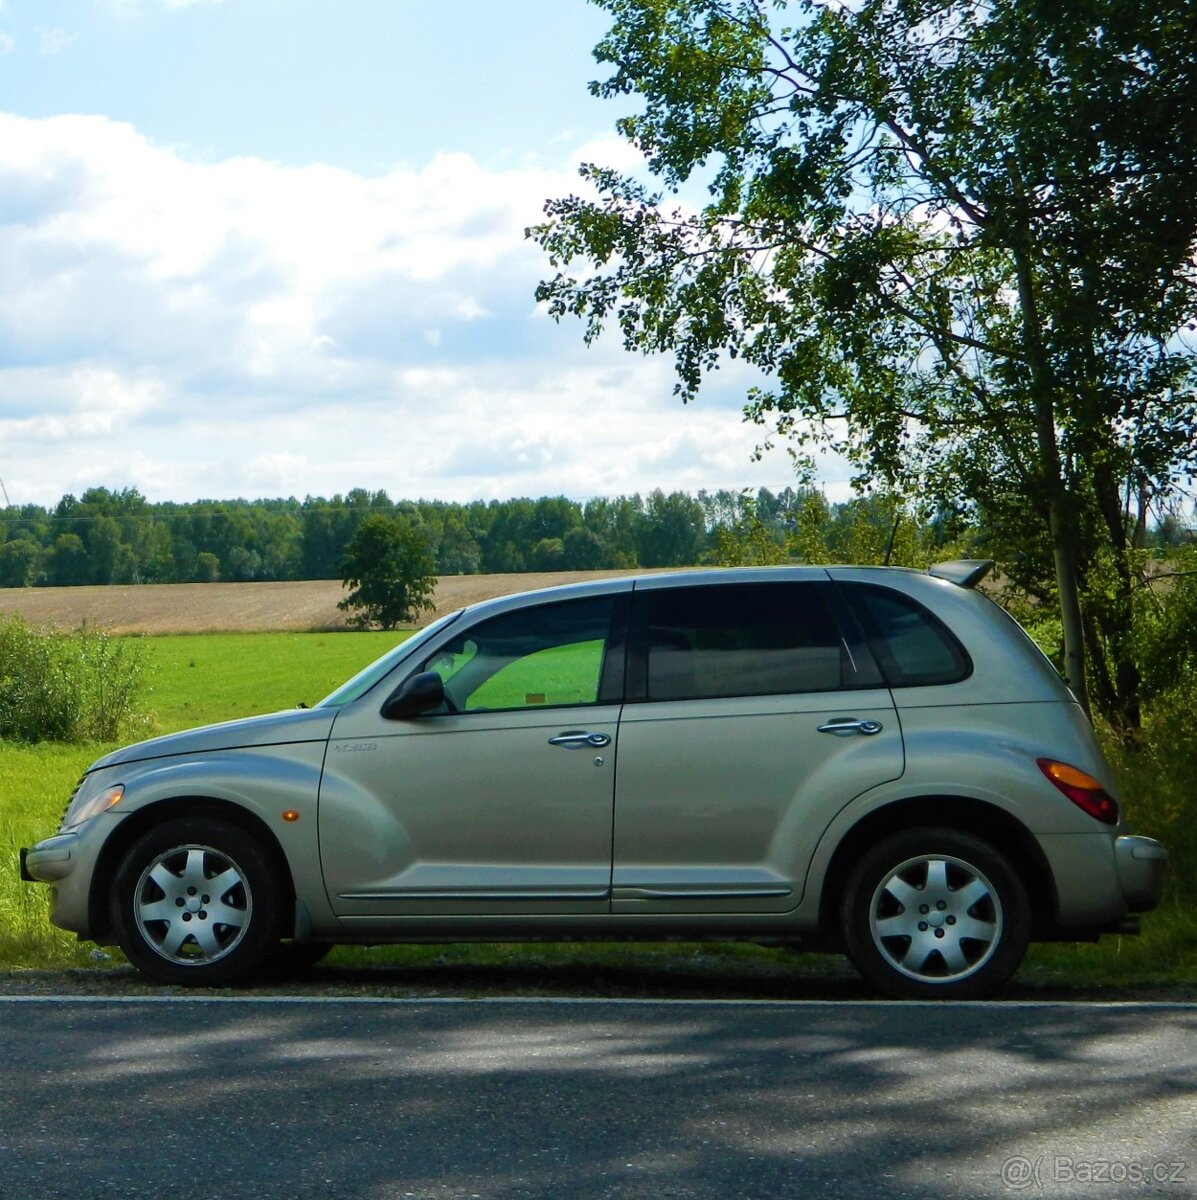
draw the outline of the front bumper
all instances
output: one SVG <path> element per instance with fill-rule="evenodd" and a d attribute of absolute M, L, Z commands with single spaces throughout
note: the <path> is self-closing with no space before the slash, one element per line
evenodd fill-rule
<path fill-rule="evenodd" d="M 1162 895 L 1165 869 L 1170 854 L 1157 840 L 1147 837 L 1123 835 L 1115 839 L 1115 859 L 1120 886 L 1130 913 L 1149 911 L 1157 906 Z"/>
<path fill-rule="evenodd" d="M 74 853 L 78 844 L 78 833 L 70 832 L 53 836 L 38 843 L 34 847 L 20 849 L 20 878 L 27 882 L 55 883 L 71 873 L 75 865 Z"/>
<path fill-rule="evenodd" d="M 91 937 L 91 892 L 96 865 L 106 841 L 120 817 L 102 814 L 68 832 L 57 833 L 21 851 L 21 878 L 29 882 L 48 884 L 50 889 L 50 920 L 52 924 L 82 937 Z"/>

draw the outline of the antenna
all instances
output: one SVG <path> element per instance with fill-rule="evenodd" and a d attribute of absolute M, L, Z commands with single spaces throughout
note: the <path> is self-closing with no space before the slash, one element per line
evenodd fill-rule
<path fill-rule="evenodd" d="M 2 478 L 0 478 L 0 492 L 3 492 L 6 507 L 11 507 L 11 503 L 5 486 L 4 485 Z"/>

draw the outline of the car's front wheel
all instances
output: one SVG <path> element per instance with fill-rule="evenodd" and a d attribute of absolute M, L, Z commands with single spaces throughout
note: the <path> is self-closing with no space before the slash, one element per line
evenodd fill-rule
<path fill-rule="evenodd" d="M 130 847 L 116 873 L 112 896 L 112 920 L 120 947 L 135 967 L 161 982 L 193 986 L 225 986 L 253 972 L 276 943 L 280 932 L 279 884 L 272 863 L 257 841 L 245 831 L 217 820 L 196 818 L 172 821 L 153 828 Z"/>
<path fill-rule="evenodd" d="M 1002 854 L 986 841 L 955 830 L 930 828 L 907 831 L 885 840 L 863 855 L 847 881 L 841 912 L 841 929 L 847 953 L 864 978 L 884 994 L 905 999 L 944 998 L 979 998 L 992 994 L 1008 980 L 1022 961 L 1029 940 L 1030 914 L 1026 890 L 1016 870 Z"/>

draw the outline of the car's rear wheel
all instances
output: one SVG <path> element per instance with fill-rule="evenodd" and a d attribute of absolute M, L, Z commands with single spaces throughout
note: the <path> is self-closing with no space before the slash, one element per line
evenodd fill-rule
<path fill-rule="evenodd" d="M 117 871 L 112 894 L 113 924 L 120 946 L 135 967 L 161 982 L 194 986 L 223 986 L 243 978 L 261 963 L 280 935 L 279 885 L 272 863 L 258 842 L 245 831 L 217 820 L 196 818 L 172 821 L 151 829 L 130 847 Z"/>
<path fill-rule="evenodd" d="M 1030 915 L 1026 889 L 1012 864 L 987 841 L 950 829 L 925 828 L 894 835 L 864 854 L 847 880 L 841 912 L 841 930 L 848 955 L 864 977 L 881 992 L 899 998 L 979 998 L 992 994 L 1008 980 L 1022 961 L 1029 939 Z"/>

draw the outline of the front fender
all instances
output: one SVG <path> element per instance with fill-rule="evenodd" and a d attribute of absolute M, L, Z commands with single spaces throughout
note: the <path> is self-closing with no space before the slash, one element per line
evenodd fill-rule
<path fill-rule="evenodd" d="M 303 743 L 287 745 L 211 752 L 191 757 L 150 760 L 111 771 L 127 789 L 119 807 L 121 814 L 130 814 L 151 805 L 197 797 L 228 801 L 255 814 L 276 832 L 283 826 L 315 825 L 316 807 L 325 748 L 325 743 Z M 299 820 L 286 822 L 281 818 L 284 811 L 298 812 Z"/>
<path fill-rule="evenodd" d="M 307 909 L 314 930 L 335 930 L 339 924 L 327 904 L 320 867 L 318 817 L 318 798 L 325 743 L 295 744 L 210 752 L 182 758 L 150 760 L 115 769 L 114 782 L 123 782 L 126 790 L 119 807 L 95 819 L 115 822 L 93 880 L 94 903 L 106 905 L 106 891 L 121 855 L 142 832 L 157 822 L 192 815 L 200 804 L 209 812 L 226 807 L 237 810 L 231 815 L 259 826 L 272 838 L 290 874 L 297 900 Z"/>

